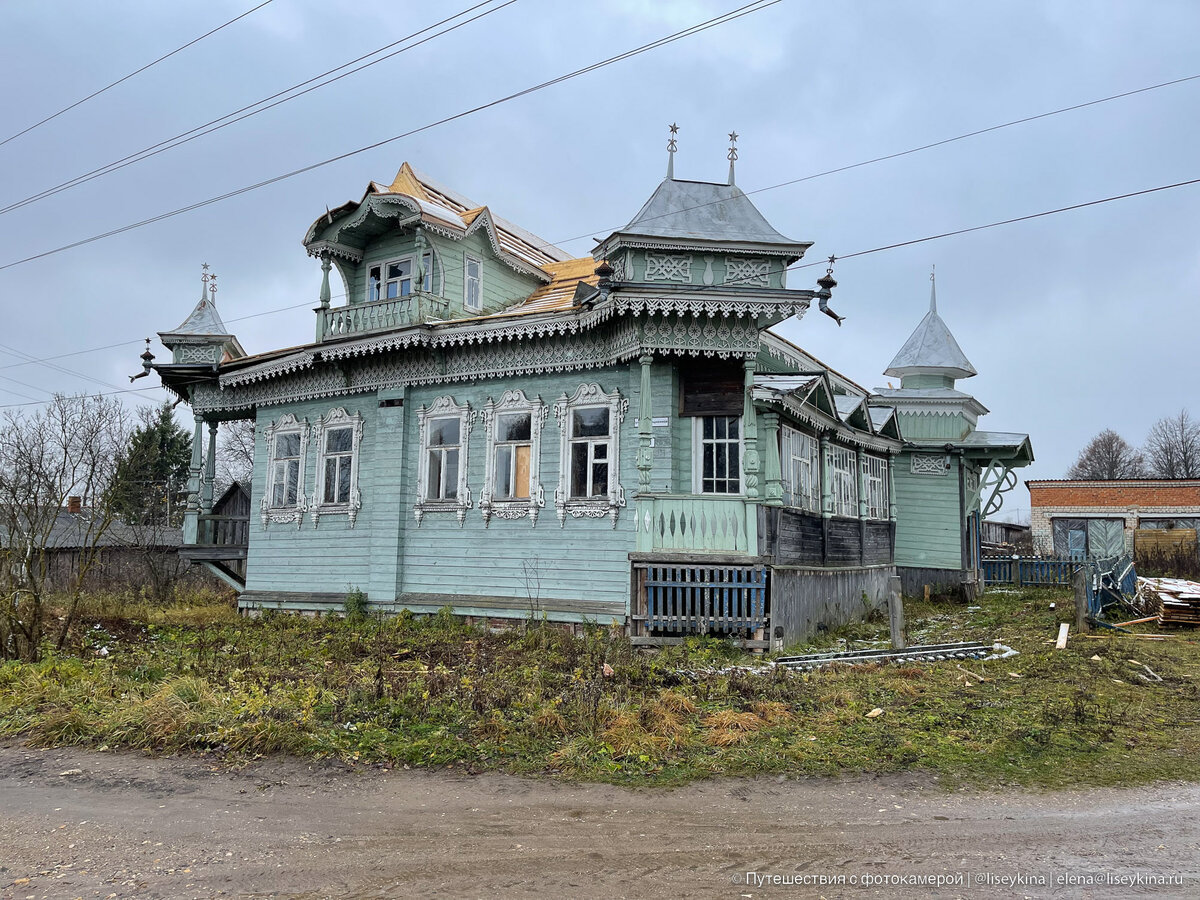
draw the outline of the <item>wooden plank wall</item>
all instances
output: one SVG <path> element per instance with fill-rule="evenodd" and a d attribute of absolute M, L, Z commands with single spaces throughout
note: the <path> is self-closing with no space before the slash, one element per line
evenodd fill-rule
<path fill-rule="evenodd" d="M 959 569 L 962 565 L 963 530 L 958 459 L 953 457 L 951 471 L 945 475 L 915 475 L 911 473 L 909 453 L 902 453 L 896 459 L 894 474 L 896 501 L 898 512 L 895 559 L 898 566 L 934 569 Z"/>
<path fill-rule="evenodd" d="M 913 597 L 923 597 L 925 585 L 930 585 L 933 593 L 939 595 L 949 595 L 960 599 L 964 593 L 963 581 L 965 574 L 962 570 L 898 566 L 895 573 L 901 578 L 903 595 Z"/>
<path fill-rule="evenodd" d="M 834 628 L 862 618 L 886 602 L 888 578 L 893 574 L 893 566 L 884 566 L 835 569 L 777 566 L 772 569 L 771 604 L 771 633 L 782 627 L 784 646 L 799 642 L 817 633 L 819 627 Z"/>

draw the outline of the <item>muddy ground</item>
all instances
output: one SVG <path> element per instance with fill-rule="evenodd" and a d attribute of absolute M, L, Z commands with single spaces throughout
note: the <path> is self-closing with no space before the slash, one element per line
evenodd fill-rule
<path fill-rule="evenodd" d="M 948 791 L 919 777 L 787 780 L 716 780 L 671 790 L 643 790 L 491 775 L 353 769 L 288 759 L 264 760 L 235 771 L 212 760 L 64 750 L 41 751 L 0 745 L 0 898 L 419 897 L 509 898 L 1030 897 L 1200 897 L 1200 787 L 1193 784 L 1053 793 Z M 941 874 L 956 883 L 941 886 L 877 882 Z M 746 882 L 746 873 L 810 880 L 806 885 Z M 1139 876 L 1182 878 L 1182 884 L 1132 884 Z M 850 885 L 865 874 L 878 883 Z M 1101 884 L 1058 883 L 1089 878 Z M 821 876 L 846 884 L 819 884 Z"/>

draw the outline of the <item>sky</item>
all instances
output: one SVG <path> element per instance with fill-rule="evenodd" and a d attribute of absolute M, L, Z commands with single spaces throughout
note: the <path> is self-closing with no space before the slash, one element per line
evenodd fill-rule
<path fill-rule="evenodd" d="M 667 125 L 678 123 L 677 178 L 724 181 L 728 131 L 740 134 L 736 181 L 747 192 L 802 178 L 800 183 L 751 195 L 768 220 L 786 236 L 811 242 L 814 261 L 1200 177 L 1200 80 L 1169 86 L 823 177 L 816 174 L 1021 118 L 1200 73 L 1200 5 L 1184 0 L 1108 0 L 1104 4 L 1027 2 L 819 3 L 789 0 L 628 60 L 212 205 L 26 263 L 24 259 L 376 143 L 596 62 L 739 7 L 743 0 L 519 1 L 356 74 L 157 156 L 0 215 L 0 407 L 23 410 L 52 393 L 127 389 L 145 338 L 170 329 L 185 319 L 199 295 L 202 262 L 217 273 L 219 311 L 251 354 L 312 340 L 321 269 L 300 245 L 307 227 L 328 207 L 359 199 L 370 180 L 389 182 L 403 161 L 577 256 L 632 217 L 665 174 Z M 815 311 L 778 327 L 782 334 L 867 388 L 887 386 L 882 372 L 928 308 L 930 268 L 936 264 L 939 310 L 980 375 L 960 384 L 990 409 L 980 428 L 1030 433 L 1036 458 L 1022 478 L 1060 478 L 1089 438 L 1108 427 L 1140 445 L 1153 422 L 1197 402 L 1200 325 L 1200 184 L 839 261 L 832 307 L 847 318 L 841 327 Z M 1 208 L 282 90 L 459 12 L 470 3 L 274 0 L 234 24 L 0 147 Z M 257 0 L 65 2 L 0 4 L 0 141 L 255 6 Z M 162 402 L 153 376 L 138 382 L 128 402 Z M 1028 515 L 1028 492 L 1021 486 L 1006 501 L 1007 515 Z M 817 266 L 792 273 L 788 285 L 807 288 L 824 270 Z"/>

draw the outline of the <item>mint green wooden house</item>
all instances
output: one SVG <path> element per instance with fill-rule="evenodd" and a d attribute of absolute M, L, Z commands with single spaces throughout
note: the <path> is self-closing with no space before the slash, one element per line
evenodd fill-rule
<path fill-rule="evenodd" d="M 355 588 L 379 611 L 454 612 L 490 620 L 535 617 L 566 623 L 616 623 L 645 643 L 716 631 L 762 647 L 845 621 L 884 599 L 896 532 L 892 461 L 902 449 L 897 417 L 767 328 L 829 299 L 834 282 L 827 275 L 814 290 L 788 287 L 786 271 L 810 246 L 777 233 L 732 181 L 695 182 L 666 177 L 630 224 L 604 239 L 590 257 L 577 259 L 405 165 L 390 184 L 370 183 L 361 199 L 320 214 L 303 241 L 323 270 L 313 343 L 247 356 L 220 321 L 209 295 L 181 327 L 161 335 L 173 358 L 155 367 L 166 385 L 192 406 L 196 429 L 185 553 L 231 580 L 243 610 L 338 611 Z M 252 418 L 257 432 L 250 522 L 213 513 L 214 447 L 220 423 Z M 229 561 L 243 559 L 246 577 L 237 578 Z"/>
<path fill-rule="evenodd" d="M 900 388 L 880 388 L 869 398 L 873 408 L 894 411 L 906 441 L 903 452 L 897 457 L 894 475 L 898 515 L 895 560 L 905 594 L 920 595 L 927 584 L 935 591 L 974 596 L 982 585 L 980 555 L 981 520 L 1000 511 L 1005 493 L 1017 485 L 1016 470 L 1034 461 L 1028 434 L 978 431 L 978 418 L 989 411 L 971 395 L 958 389 L 957 381 L 978 374 L 937 311 L 936 288 L 931 286 L 930 309 L 883 374 L 900 378 Z"/>

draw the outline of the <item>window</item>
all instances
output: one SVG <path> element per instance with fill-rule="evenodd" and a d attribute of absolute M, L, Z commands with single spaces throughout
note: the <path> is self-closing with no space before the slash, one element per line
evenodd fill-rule
<path fill-rule="evenodd" d="M 588 499 L 607 496 L 608 486 L 610 431 L 610 410 L 606 407 L 586 407 L 572 409 L 570 427 L 570 499 Z"/>
<path fill-rule="evenodd" d="M 482 311 L 482 260 L 464 253 L 464 306 L 467 310 L 476 311 Z"/>
<path fill-rule="evenodd" d="M 466 482 L 468 439 L 473 423 L 473 417 L 468 405 L 457 405 L 451 396 L 437 398 L 428 408 L 422 405 L 418 411 L 418 420 L 420 451 L 418 470 L 417 500 L 414 504 L 414 514 L 419 527 L 427 512 L 451 511 L 456 513 L 460 526 L 464 523 L 466 510 L 472 506 L 471 494 Z"/>
<path fill-rule="evenodd" d="M 310 428 L 306 420 L 298 420 L 289 412 L 268 425 L 264 432 L 267 445 L 267 482 L 260 506 L 262 523 L 264 528 L 271 522 L 301 524 L 306 506 L 305 488 L 306 452 Z"/>
<path fill-rule="evenodd" d="M 554 496 L 560 525 L 568 514 L 575 518 L 609 516 L 615 528 L 619 508 L 625 505 L 624 491 L 619 479 L 619 430 L 629 403 L 616 389 L 606 394 L 598 383 L 582 384 L 570 398 L 564 393 L 555 404 L 555 414 L 561 433 L 560 480 Z"/>
<path fill-rule="evenodd" d="M 368 272 L 367 301 L 373 301 L 388 299 L 397 299 L 410 296 L 416 286 L 415 256 L 407 256 L 398 259 L 370 266 Z M 427 251 L 422 254 L 421 259 L 424 276 L 419 288 L 427 292 L 432 292 L 433 280 L 433 255 L 431 251 Z"/>
<path fill-rule="evenodd" d="M 318 420 L 315 438 L 318 453 L 316 490 L 311 507 L 311 515 L 314 526 L 318 525 L 321 515 L 333 513 L 346 513 L 350 528 L 354 527 L 361 501 L 358 485 L 358 459 L 364 421 L 359 413 L 350 415 L 340 406 Z"/>
<path fill-rule="evenodd" d="M 863 459 L 864 471 L 866 478 L 867 504 L 867 517 L 871 519 L 887 519 L 890 515 L 890 503 L 888 469 L 888 459 L 864 454 Z"/>
<path fill-rule="evenodd" d="M 819 442 L 817 438 L 785 425 L 781 429 L 781 454 L 785 504 L 820 513 L 820 497 Z"/>
<path fill-rule="evenodd" d="M 694 419 L 694 445 L 698 450 L 695 479 L 697 493 L 736 494 L 741 493 L 741 416 L 703 416 Z"/>
<path fill-rule="evenodd" d="M 540 437 L 547 411 L 540 398 L 529 399 L 521 390 L 506 391 L 498 403 L 489 398 L 482 413 L 487 433 L 488 457 L 485 469 L 485 483 L 479 506 L 486 524 L 493 515 L 507 519 L 530 517 L 535 527 L 539 511 L 544 505 L 544 492 L 540 483 Z"/>
<path fill-rule="evenodd" d="M 858 479 L 855 452 L 848 448 L 830 444 L 828 448 L 827 457 L 832 504 L 832 514 L 841 516 L 858 517 Z"/>

